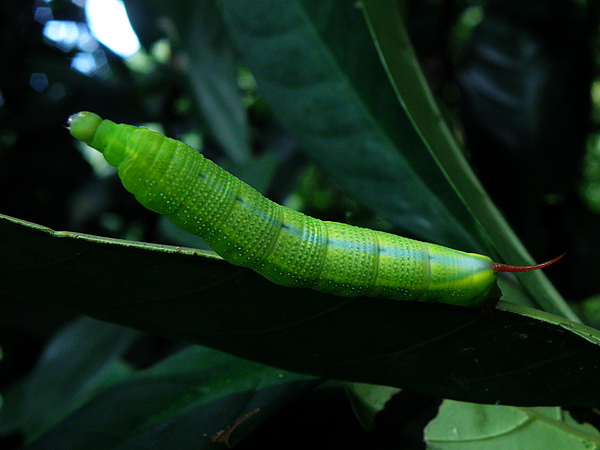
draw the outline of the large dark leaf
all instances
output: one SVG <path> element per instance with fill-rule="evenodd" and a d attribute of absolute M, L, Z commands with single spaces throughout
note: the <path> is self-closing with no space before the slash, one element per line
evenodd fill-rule
<path fill-rule="evenodd" d="M 481 402 L 529 405 L 565 404 L 598 405 L 600 390 L 596 381 L 600 375 L 600 335 L 596 331 L 541 312 L 508 304 L 491 313 L 448 305 L 362 298 L 348 299 L 303 289 L 285 288 L 271 283 L 257 274 L 193 250 L 105 239 L 48 230 L 31 224 L 25 226 L 5 217 L 0 223 L 0 292 L 20 298 L 28 298 L 163 336 L 210 346 L 246 358 L 294 371 L 337 379 L 410 388 L 442 397 Z"/>
<path fill-rule="evenodd" d="M 204 449 L 219 449 L 238 441 L 288 401 L 304 390 L 314 386 L 318 380 L 246 361 L 205 348 L 195 347 L 184 350 L 149 369 L 141 371 L 98 395 L 68 418 L 27 447 L 33 449 L 59 448 L 63 449 L 150 448 Z"/>
<path fill-rule="evenodd" d="M 400 104 L 382 66 L 361 12 L 354 1 L 256 1 L 238 0 L 218 3 L 231 37 L 257 80 L 258 86 L 279 120 L 296 138 L 310 157 L 338 184 L 382 216 L 416 236 L 449 246 L 482 252 L 487 247 L 473 218 L 444 176 L 409 117 Z"/>

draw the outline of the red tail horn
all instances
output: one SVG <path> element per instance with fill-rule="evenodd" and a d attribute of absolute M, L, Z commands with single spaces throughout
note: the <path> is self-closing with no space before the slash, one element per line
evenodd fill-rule
<path fill-rule="evenodd" d="M 518 266 L 510 265 L 499 263 L 493 263 L 492 268 L 495 273 L 500 272 L 522 272 L 536 270 L 544 268 L 554 263 L 562 258 L 565 254 L 563 254 L 549 261 L 542 263 L 534 265 L 526 266 Z"/>

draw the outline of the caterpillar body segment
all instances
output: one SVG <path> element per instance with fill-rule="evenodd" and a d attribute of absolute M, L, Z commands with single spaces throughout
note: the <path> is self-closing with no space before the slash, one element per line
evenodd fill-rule
<path fill-rule="evenodd" d="M 114 123 L 89 112 L 82 112 L 69 117 L 69 129 L 72 135 L 101 152 L 109 163 L 117 168 L 124 187 L 134 194 L 140 203 L 153 211 L 166 215 L 177 227 L 203 238 L 213 250 L 230 263 L 250 268 L 275 283 L 286 286 L 305 287 L 342 296 L 379 297 L 400 300 L 435 301 L 471 307 L 482 305 L 496 278 L 495 273 L 504 269 L 486 256 L 467 253 L 386 233 L 335 222 L 322 221 L 274 203 L 185 144 L 144 128 Z"/>

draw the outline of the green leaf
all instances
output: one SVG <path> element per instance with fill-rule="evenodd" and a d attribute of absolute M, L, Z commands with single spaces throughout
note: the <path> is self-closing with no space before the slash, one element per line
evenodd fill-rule
<path fill-rule="evenodd" d="M 0 422 L 3 433 L 17 428 L 29 438 L 34 437 L 48 429 L 90 399 L 93 395 L 129 375 L 132 371 L 119 359 L 141 335 L 139 332 L 81 317 L 66 327 L 50 341 L 33 371 L 25 381 L 7 393 L 5 408 L 0 411 Z"/>
<path fill-rule="evenodd" d="M 529 448 L 576 449 L 586 450 L 600 446 L 600 433 L 591 425 L 578 423 L 567 413 L 558 408 L 521 408 L 493 405 L 480 405 L 468 404 L 452 401 L 444 401 L 438 415 L 425 429 L 425 439 L 429 449 L 486 449 Z"/>
<path fill-rule="evenodd" d="M 235 444 L 276 410 L 303 391 L 316 385 L 317 379 L 289 373 L 240 359 L 204 348 L 194 347 L 182 351 L 149 369 L 138 372 L 127 380 L 101 393 L 72 415 L 26 448 L 31 449 L 59 448 L 64 449 L 148 448 L 211 449 L 225 448 L 224 444 Z M 231 431 L 214 443 L 218 433 L 229 427 Z"/>
<path fill-rule="evenodd" d="M 218 3 L 230 35 L 257 81 L 260 90 L 280 121 L 300 143 L 311 159 L 339 185 L 380 215 L 415 236 L 465 250 L 484 250 L 488 247 L 470 213 L 452 188 L 427 149 L 412 122 L 398 101 L 384 71 L 360 10 L 353 1 L 261 1 L 238 0 Z"/>
<path fill-rule="evenodd" d="M 600 399 L 599 332 L 542 312 L 502 302 L 499 309 L 487 314 L 481 310 L 434 303 L 405 302 L 367 298 L 344 298 L 304 289 L 287 288 L 273 284 L 252 271 L 236 267 L 208 254 L 188 249 L 107 239 L 51 230 L 4 217 L 0 222 L 0 290 L 5 295 L 35 300 L 155 334 L 187 342 L 198 343 L 249 359 L 293 371 L 334 379 L 412 389 L 440 397 L 487 403 L 502 403 L 520 405 L 597 405 Z"/>
<path fill-rule="evenodd" d="M 250 137 L 246 114 L 240 87 L 238 82 L 237 60 L 233 47 L 229 41 L 219 14 L 212 0 L 199 0 L 183 2 L 159 2 L 158 5 L 164 16 L 170 18 L 174 23 L 177 36 L 172 36 L 173 42 L 179 43 L 181 48 L 176 45 L 177 57 L 184 66 L 185 71 L 195 104 L 200 114 L 208 125 L 212 134 L 233 161 L 240 163 L 246 161 L 250 155 Z"/>
<path fill-rule="evenodd" d="M 354 411 L 362 426 L 368 430 L 372 428 L 375 422 L 376 415 L 383 410 L 387 402 L 396 394 L 400 391 L 400 389 L 391 387 L 359 383 L 346 383 L 346 389 L 353 407 Z"/>

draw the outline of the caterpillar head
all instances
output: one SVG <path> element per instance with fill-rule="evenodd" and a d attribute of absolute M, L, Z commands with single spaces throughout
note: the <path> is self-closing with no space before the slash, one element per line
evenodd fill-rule
<path fill-rule="evenodd" d="M 68 119 L 68 128 L 71 135 L 77 139 L 82 141 L 87 144 L 90 145 L 93 140 L 97 130 L 102 121 L 101 117 L 91 112 L 84 111 L 71 115 Z"/>

